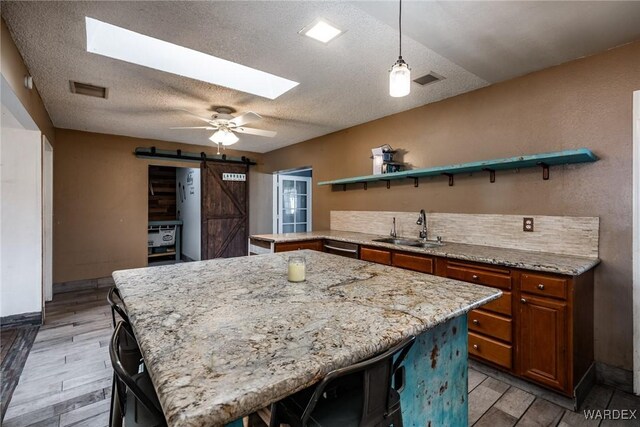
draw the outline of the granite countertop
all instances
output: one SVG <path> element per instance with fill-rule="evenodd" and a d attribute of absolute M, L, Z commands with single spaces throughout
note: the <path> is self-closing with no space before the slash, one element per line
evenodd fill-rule
<path fill-rule="evenodd" d="M 334 231 L 315 231 L 317 232 L 252 235 L 251 239 L 278 243 L 299 241 L 313 239 L 329 239 L 360 244 L 369 246 L 406 251 L 443 257 L 517 268 L 576 276 L 586 272 L 600 263 L 599 258 L 593 258 L 570 256 L 560 254 L 540 252 L 447 242 L 442 246 L 430 248 L 423 248 L 397 245 L 373 241 L 373 239 L 388 237 L 354 232 Z"/>
<path fill-rule="evenodd" d="M 113 277 L 121 294 L 169 426 L 219 426 L 252 412 L 318 381 L 330 371 L 361 361 L 389 348 L 409 336 L 418 334 L 501 296 L 500 290 L 309 250 L 297 252 L 307 259 L 307 281 L 295 284 L 287 281 L 287 263 L 290 253 L 271 254 L 196 262 L 113 272 Z"/>

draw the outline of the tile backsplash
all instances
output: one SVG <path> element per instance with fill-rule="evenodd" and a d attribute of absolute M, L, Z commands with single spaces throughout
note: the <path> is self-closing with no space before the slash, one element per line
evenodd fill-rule
<path fill-rule="evenodd" d="M 520 215 L 427 213 L 428 237 L 433 240 L 440 235 L 445 242 L 451 242 L 543 252 L 594 258 L 598 258 L 599 224 L 599 217 L 543 216 L 525 214 Z M 392 219 L 396 216 L 397 234 L 403 237 L 417 237 L 421 227 L 416 224 L 419 214 L 414 212 L 364 211 L 330 211 L 331 230 L 358 232 L 371 234 L 388 235 L 392 227 Z M 534 232 L 523 232 L 523 217 L 534 217 Z"/>

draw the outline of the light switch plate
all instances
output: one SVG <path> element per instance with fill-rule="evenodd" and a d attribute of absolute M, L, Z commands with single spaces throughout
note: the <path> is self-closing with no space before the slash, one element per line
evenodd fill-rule
<path fill-rule="evenodd" d="M 534 230 L 534 218 L 530 217 L 523 217 L 523 231 L 526 232 L 533 232 Z"/>

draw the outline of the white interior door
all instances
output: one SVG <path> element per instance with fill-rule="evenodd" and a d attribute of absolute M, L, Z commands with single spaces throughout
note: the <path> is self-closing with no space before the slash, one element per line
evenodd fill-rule
<path fill-rule="evenodd" d="M 278 183 L 277 187 L 278 197 L 277 215 L 278 233 L 306 232 L 312 230 L 312 200 L 311 187 L 312 181 L 311 177 L 304 177 L 279 174 L 278 177 Z"/>
<path fill-rule="evenodd" d="M 52 234 L 53 198 L 53 148 L 45 136 L 43 135 L 42 181 L 43 211 L 42 225 L 43 227 L 43 285 L 44 301 L 52 301 L 52 244 L 53 238 Z"/>

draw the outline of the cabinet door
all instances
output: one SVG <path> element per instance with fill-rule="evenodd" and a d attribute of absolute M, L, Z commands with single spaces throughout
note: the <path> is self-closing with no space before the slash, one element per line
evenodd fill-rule
<path fill-rule="evenodd" d="M 360 259 L 363 260 L 386 265 L 391 265 L 391 252 L 387 250 L 363 247 L 360 251 Z"/>
<path fill-rule="evenodd" d="M 519 307 L 520 337 L 518 347 L 519 368 L 521 375 L 553 388 L 566 391 L 567 385 L 568 368 L 567 357 L 567 307 L 566 303 L 538 297 L 522 293 Z"/>

